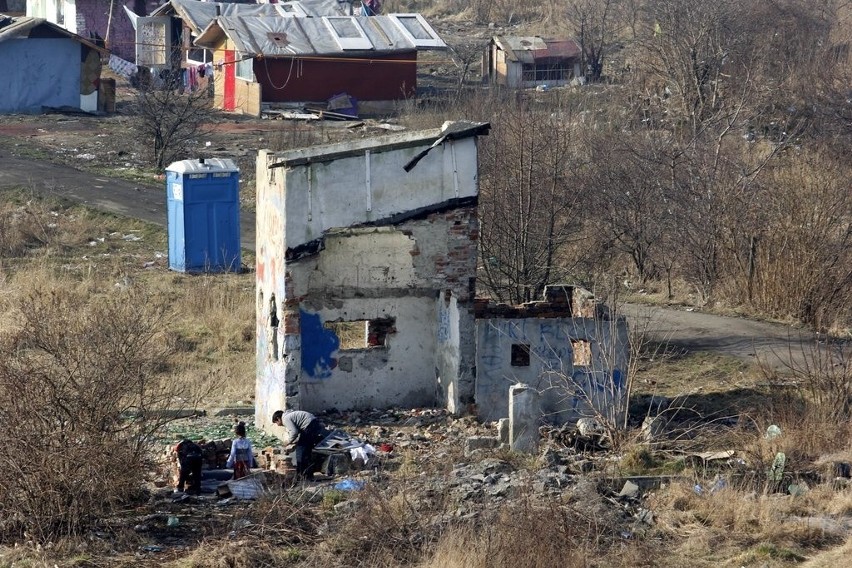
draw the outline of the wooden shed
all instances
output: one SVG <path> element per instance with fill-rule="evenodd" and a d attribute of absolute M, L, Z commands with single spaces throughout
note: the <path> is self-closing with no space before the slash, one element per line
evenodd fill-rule
<path fill-rule="evenodd" d="M 528 88 L 546 85 L 551 87 L 567 85 L 573 78 L 581 76 L 581 47 L 572 39 L 552 39 L 535 36 L 520 37 L 516 36 L 495 36 L 489 43 L 484 54 L 482 74 L 490 83 L 511 88 Z"/>

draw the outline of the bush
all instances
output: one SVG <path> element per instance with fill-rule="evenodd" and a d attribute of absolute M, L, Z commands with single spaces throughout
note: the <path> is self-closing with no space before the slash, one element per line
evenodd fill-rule
<path fill-rule="evenodd" d="M 177 385 L 166 385 L 155 376 L 171 352 L 162 339 L 166 315 L 162 306 L 134 290 L 113 292 L 93 298 L 74 290 L 35 289 L 17 305 L 17 320 L 0 340 L 4 356 L 0 362 L 0 421 L 5 427 L 4 442 L 0 447 L 0 542 L 23 537 L 36 542 L 49 542 L 65 536 L 78 536 L 114 507 L 138 496 L 150 444 L 162 423 L 149 411 L 173 404 L 180 393 Z"/>

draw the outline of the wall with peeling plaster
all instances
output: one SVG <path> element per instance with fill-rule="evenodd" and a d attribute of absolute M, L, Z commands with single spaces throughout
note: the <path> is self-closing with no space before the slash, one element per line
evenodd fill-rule
<path fill-rule="evenodd" d="M 614 409 L 627 402 L 624 382 L 629 356 L 628 326 L 624 319 L 612 320 L 596 318 L 564 317 L 515 319 L 511 318 L 485 318 L 476 320 L 476 367 L 477 375 L 475 396 L 479 416 L 486 421 L 508 417 L 509 387 L 516 383 L 525 383 L 541 393 L 542 408 L 548 421 L 557 424 L 568 422 L 589 414 L 587 403 L 590 399 L 597 408 Z M 572 340 L 587 340 L 591 347 L 591 365 L 573 367 Z M 512 366 L 511 355 L 513 344 L 529 346 L 529 366 Z"/>
<path fill-rule="evenodd" d="M 453 411 L 472 401 L 474 352 L 472 302 L 475 284 L 478 225 L 476 206 L 478 187 L 475 136 L 447 141 L 434 147 L 407 173 L 403 167 L 430 147 L 441 133 L 435 130 L 275 154 L 265 150 L 258 154 L 257 193 L 257 423 L 267 425 L 272 412 L 280 407 L 311 410 L 446 405 Z M 384 345 L 344 350 L 328 322 L 370 320 L 393 317 L 395 324 Z M 276 297 L 275 315 L 269 298 Z"/>

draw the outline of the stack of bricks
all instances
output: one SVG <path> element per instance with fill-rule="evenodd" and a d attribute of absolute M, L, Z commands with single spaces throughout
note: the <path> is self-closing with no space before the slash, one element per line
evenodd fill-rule
<path fill-rule="evenodd" d="M 273 471 L 283 474 L 289 474 L 295 471 L 290 457 L 283 452 L 281 448 L 277 448 L 269 446 L 261 451 L 260 465 L 264 470 Z"/>

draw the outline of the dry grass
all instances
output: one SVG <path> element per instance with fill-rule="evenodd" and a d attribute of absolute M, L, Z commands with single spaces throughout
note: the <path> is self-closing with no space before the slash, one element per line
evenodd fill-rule
<path fill-rule="evenodd" d="M 757 561 L 766 562 L 760 565 L 774 566 L 804 559 L 807 555 L 839 545 L 846 539 L 842 533 L 824 530 L 817 522 L 802 517 L 824 515 L 829 501 L 837 499 L 837 494 L 828 490 L 815 490 L 800 498 L 782 494 L 758 495 L 752 492 L 726 489 L 713 493 L 697 494 L 689 483 L 679 483 L 656 492 L 649 501 L 650 508 L 657 512 L 658 529 L 670 542 L 677 543 L 674 552 L 689 560 L 683 565 L 696 566 L 723 558 L 729 558 L 732 565 L 748 565 Z"/>
<path fill-rule="evenodd" d="M 165 333 L 170 344 L 180 354 L 165 371 L 164 377 L 191 385 L 209 384 L 212 379 L 221 381 L 207 403 L 213 405 L 252 401 L 254 388 L 254 351 L 255 345 L 254 280 L 253 273 L 190 275 L 168 271 L 167 236 L 164 228 L 100 213 L 79 206 L 41 198 L 29 191 L 5 193 L 0 210 L 0 309 L 7 316 L 13 314 L 19 299 L 37 287 L 60 287 L 93 297 L 111 290 L 134 289 L 166 303 L 172 315 Z M 15 318 L 3 316 L 0 320 L 0 331 L 8 330 Z"/>

